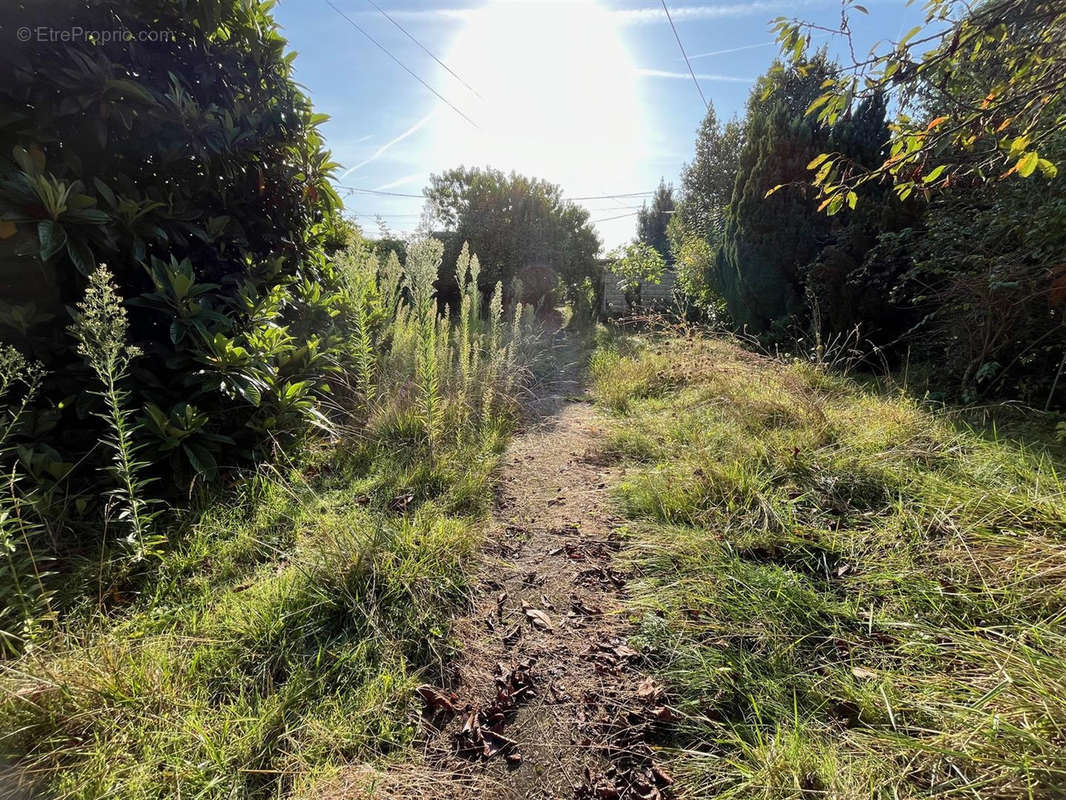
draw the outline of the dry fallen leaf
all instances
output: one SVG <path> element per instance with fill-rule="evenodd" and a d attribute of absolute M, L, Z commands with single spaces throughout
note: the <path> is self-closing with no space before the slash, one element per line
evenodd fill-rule
<path fill-rule="evenodd" d="M 851 671 L 854 677 L 861 679 L 873 679 L 878 677 L 878 673 L 875 671 L 860 667 L 852 667 Z"/>
<path fill-rule="evenodd" d="M 531 624 L 544 630 L 552 631 L 553 627 L 550 619 L 544 611 L 534 608 L 526 608 L 525 613 Z"/>
<path fill-rule="evenodd" d="M 436 709 L 443 709 L 453 712 L 457 711 L 451 699 L 440 690 L 430 685 L 426 684 L 416 688 L 415 692 L 427 706 Z"/>
<path fill-rule="evenodd" d="M 658 700 L 663 694 L 663 688 L 649 677 L 643 680 L 639 685 L 637 689 L 637 694 L 640 699 L 649 702 Z"/>

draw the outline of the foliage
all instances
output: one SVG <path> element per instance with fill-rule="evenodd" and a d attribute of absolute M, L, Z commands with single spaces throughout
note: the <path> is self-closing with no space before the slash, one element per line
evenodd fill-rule
<path fill-rule="evenodd" d="M 75 468 L 70 478 L 84 489 L 85 517 L 100 515 L 93 478 L 109 456 L 96 446 L 108 425 L 97 423 L 93 371 L 82 365 L 62 322 L 83 293 L 98 263 L 106 261 L 129 311 L 128 345 L 143 351 L 124 382 L 127 411 L 145 410 L 138 436 L 166 454 L 166 472 L 178 472 L 162 486 L 180 495 L 197 475 L 211 477 L 219 465 L 233 467 L 300 433 L 312 411 L 312 394 L 323 386 L 338 296 L 336 271 L 323 252 L 351 236 L 336 214 L 340 202 L 328 183 L 333 165 L 316 129 L 322 122 L 292 79 L 292 59 L 265 3 L 233 0 L 111 4 L 64 0 L 46 5 L 20 4 L 18 26 L 95 31 L 166 32 L 166 36 L 64 41 L 37 36 L 4 49 L 0 103 L 7 111 L 0 129 L 0 277 L 10 289 L 0 310 L 0 335 L 49 369 L 33 414 L 45 424 L 24 432 L 22 462 L 28 466 L 52 451 Z"/>
<path fill-rule="evenodd" d="M 409 249 L 405 272 L 406 280 L 405 288 L 410 292 L 416 335 L 416 382 L 420 392 L 419 402 L 425 432 L 431 447 L 437 439 L 440 422 L 440 381 L 436 343 L 437 329 L 433 285 L 442 261 L 443 245 L 435 239 L 422 239 Z"/>
<path fill-rule="evenodd" d="M 908 253 L 912 265 L 895 287 L 902 303 L 925 311 L 913 346 L 916 358 L 938 365 L 938 384 L 965 397 L 1008 395 L 1038 406 L 1061 405 L 1064 396 L 1054 382 L 1066 350 L 1066 327 L 1062 324 L 1066 303 L 1066 204 L 1056 181 L 1037 177 L 1030 181 L 952 188 L 939 193 L 929 207 L 921 227 L 894 241 Z"/>
<path fill-rule="evenodd" d="M 650 208 L 645 202 L 637 215 L 637 240 L 654 248 L 668 266 L 672 263 L 667 230 L 669 222 L 675 211 L 675 204 L 672 187 L 661 181 L 654 194 Z"/>
<path fill-rule="evenodd" d="M 855 99 L 885 94 L 899 107 L 887 153 L 874 164 L 858 161 L 830 148 L 809 163 L 824 206 L 831 214 L 841 209 L 859 186 L 888 179 L 902 199 L 916 191 L 938 190 L 968 180 L 985 181 L 1038 174 L 1051 179 L 1058 171 L 1046 150 L 1050 141 L 1066 124 L 1066 11 L 1058 0 L 992 0 L 973 6 L 960 0 L 928 0 L 925 19 L 896 42 L 887 42 L 860 59 L 852 55 L 852 62 L 828 76 L 820 93 L 808 104 L 807 113 L 830 126 L 847 113 Z M 780 18 L 775 25 L 784 51 L 801 60 L 809 46 L 809 31 L 820 26 Z M 850 14 L 867 10 L 852 0 L 844 0 L 839 34 L 852 45 Z M 937 109 L 929 114 L 930 99 Z"/>
<path fill-rule="evenodd" d="M 35 551 L 42 531 L 33 504 L 33 495 L 24 493 L 23 478 L 10 456 L 18 450 L 13 441 L 40 389 L 44 376 L 42 365 L 28 361 L 12 346 L 0 344 L 0 467 L 3 485 L 0 489 L 0 554 L 3 560 L 0 577 L 0 656 L 16 654 L 32 643 L 45 623 L 52 617 L 50 601 L 53 590 L 45 583 L 51 577 L 43 568 Z"/>
<path fill-rule="evenodd" d="M 433 176 L 424 192 L 427 199 L 427 214 L 432 224 L 440 225 L 447 235 L 446 263 L 454 261 L 463 242 L 467 242 L 482 259 L 481 288 L 488 291 L 497 282 L 502 282 L 508 293 L 516 277 L 530 290 L 517 300 L 535 304 L 544 301 L 557 282 L 561 282 L 569 298 L 585 279 L 598 277 L 596 257 L 600 244 L 585 209 L 563 198 L 559 187 L 546 181 L 489 169 L 458 167 Z"/>
<path fill-rule="evenodd" d="M 167 514 L 170 529 L 136 583 L 97 589 L 99 564 L 85 564 L 93 579 L 89 592 L 66 600 L 60 636 L 38 637 L 37 648 L 0 668 L 0 779 L 6 787 L 31 784 L 35 796 L 152 798 L 182 794 L 209 798 L 301 796 L 316 793 L 352 761 L 375 761 L 410 743 L 417 731 L 413 688 L 459 646 L 448 633 L 449 619 L 468 597 L 471 564 L 479 542 L 477 519 L 491 500 L 490 472 L 518 413 L 517 399 L 542 351 L 530 313 L 504 307 L 498 282 L 487 314 L 478 306 L 478 259 L 464 247 L 457 280 L 469 302 L 457 321 L 438 314 L 433 291 L 441 255 L 441 242 L 426 238 L 411 243 L 405 274 L 394 254 L 383 263 L 359 241 L 334 259 L 345 279 L 336 311 L 355 334 L 337 358 L 333 397 L 323 408 L 330 435 L 242 473 L 232 489 L 194 497 L 191 510 Z M 104 274 L 99 273 L 81 324 L 93 331 L 101 309 L 122 326 Z M 3 615 L 4 633 L 20 634 L 22 606 Z M 129 352 L 102 334 L 85 338 L 128 360 Z M 10 518 L 0 513 L 1 542 L 12 540 Z M 17 593 L 0 583 L 5 601 Z M 29 619 L 40 628 L 44 614 Z M 17 591 L 34 595 L 24 582 Z"/>
<path fill-rule="evenodd" d="M 680 796 L 780 798 L 835 797 L 1052 797 L 1060 791 L 1066 768 L 1060 736 L 1066 717 L 1066 641 L 1062 626 L 1066 595 L 1059 574 L 1064 553 L 1063 464 L 1040 446 L 1023 446 L 1002 429 L 984 436 L 949 413 L 930 411 L 895 390 L 877 391 L 812 366 L 758 357 L 729 341 L 690 337 L 608 343 L 593 359 L 592 389 L 600 401 L 617 411 L 607 448 L 629 462 L 619 495 L 630 518 L 628 612 L 639 621 L 640 635 L 630 639 L 665 690 L 670 719 L 660 731 Z"/>
<path fill-rule="evenodd" d="M 721 244 L 721 236 L 724 230 L 724 213 L 731 200 L 733 189 L 739 169 L 739 160 L 744 142 L 744 124 L 734 118 L 722 126 L 713 105 L 710 105 L 697 133 L 694 160 L 683 168 L 681 182 L 681 201 L 672 220 L 682 227 L 686 235 L 702 237 L 710 242 L 713 250 Z"/>
<path fill-rule="evenodd" d="M 854 296 L 863 286 L 854 278 L 879 230 L 879 214 L 885 213 L 884 193 L 870 187 L 867 192 L 880 202 L 867 218 L 850 214 L 831 222 L 815 212 L 814 199 L 805 179 L 807 162 L 830 143 L 859 161 L 875 160 L 885 138 L 885 102 L 878 96 L 862 101 L 850 116 L 829 127 L 802 113 L 833 67 L 821 55 L 811 63 L 785 69 L 773 68 L 758 83 L 749 100 L 740 170 L 726 217 L 725 244 L 716 257 L 712 284 L 722 293 L 732 318 L 750 332 L 779 339 L 795 336 L 789 327 L 804 329 L 811 323 L 815 340 L 822 336 L 823 320 L 829 320 L 834 334 L 864 320 L 856 314 Z M 876 272 L 877 265 L 864 265 L 867 270 Z M 821 260 L 833 255 L 833 263 Z"/>
<path fill-rule="evenodd" d="M 619 277 L 619 287 L 625 294 L 627 302 L 631 308 L 640 305 L 640 289 L 643 283 L 657 283 L 661 281 L 666 268 L 666 263 L 662 256 L 654 246 L 639 240 L 631 243 L 623 248 L 617 248 L 609 257 L 612 263 L 612 272 Z"/>
<path fill-rule="evenodd" d="M 671 234 L 671 250 L 673 257 L 677 288 L 688 298 L 700 307 L 705 309 L 717 303 L 718 297 L 709 281 L 714 262 L 715 252 L 708 240 L 697 235 L 685 233 L 680 223 L 674 224 L 672 220 L 667 232 Z"/>

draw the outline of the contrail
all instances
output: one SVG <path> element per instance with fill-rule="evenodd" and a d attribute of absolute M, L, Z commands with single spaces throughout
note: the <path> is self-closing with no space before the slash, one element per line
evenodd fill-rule
<path fill-rule="evenodd" d="M 339 180 L 342 180 L 353 172 L 374 161 L 382 155 L 394 145 L 407 138 L 423 127 L 435 116 L 436 112 L 432 111 L 405 131 L 396 137 L 382 145 L 372 156 L 347 170 L 340 176 Z"/>

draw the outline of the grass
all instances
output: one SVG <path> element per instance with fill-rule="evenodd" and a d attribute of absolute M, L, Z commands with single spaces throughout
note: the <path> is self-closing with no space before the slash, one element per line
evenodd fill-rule
<path fill-rule="evenodd" d="M 1013 798 L 1059 797 L 1066 793 L 1066 500 L 1059 457 L 1038 446 L 1024 446 L 966 427 L 954 413 L 931 410 L 899 391 L 866 386 L 805 364 L 759 357 L 726 340 L 648 337 L 604 342 L 591 361 L 593 395 L 614 417 L 608 450 L 632 465 L 618 495 L 630 519 L 631 609 L 650 667 L 667 685 L 676 715 L 668 741 L 683 797 L 806 798 L 926 797 Z"/>
<path fill-rule="evenodd" d="M 465 600 L 470 559 L 478 545 L 477 516 L 488 500 L 488 475 L 503 439 L 496 434 L 427 462 L 423 451 L 381 436 L 347 453 L 324 451 L 297 470 L 261 469 L 226 503 L 214 502 L 185 529 L 152 576 L 133 596 L 104 598 L 113 608 L 107 615 L 89 610 L 71 619 L 58 641 L 7 666 L 0 680 L 0 747 L 19 762 L 22 777 L 36 776 L 54 797 L 297 797 L 350 761 L 382 759 L 404 747 L 413 737 L 411 688 L 450 652 L 448 617 Z"/>

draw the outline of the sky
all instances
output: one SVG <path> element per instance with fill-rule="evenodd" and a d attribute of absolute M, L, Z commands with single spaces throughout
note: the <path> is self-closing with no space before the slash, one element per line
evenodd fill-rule
<path fill-rule="evenodd" d="M 395 234 L 415 229 L 424 204 L 420 194 L 430 175 L 455 166 L 489 166 L 543 178 L 560 185 L 565 195 L 588 208 L 606 250 L 625 243 L 635 235 L 637 208 L 662 179 L 677 186 L 684 164 L 692 159 L 696 132 L 706 110 L 662 5 L 649 0 L 280 0 L 274 13 L 296 56 L 295 76 L 308 92 L 316 110 L 331 116 L 322 129 L 335 160 L 342 164 L 337 181 L 348 212 L 372 236 L 382 222 Z M 769 67 L 778 51 L 768 27 L 777 16 L 796 17 L 834 28 L 839 24 L 840 0 L 672 0 L 666 4 L 702 92 L 723 120 L 741 114 L 756 77 Z M 896 39 L 922 20 L 921 3 L 907 7 L 906 0 L 869 0 L 867 16 L 853 15 L 853 30 L 861 54 L 877 41 Z M 844 43 L 829 36 L 823 40 L 833 55 Z"/>

